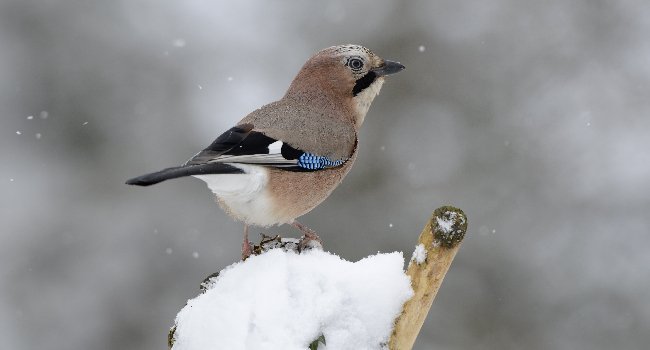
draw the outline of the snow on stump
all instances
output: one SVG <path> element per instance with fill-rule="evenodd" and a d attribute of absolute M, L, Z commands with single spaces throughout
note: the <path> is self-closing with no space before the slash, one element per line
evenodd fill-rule
<path fill-rule="evenodd" d="M 411 349 L 444 276 L 456 253 L 467 227 L 465 215 L 458 208 L 442 207 L 436 210 L 421 235 L 406 274 L 403 270 L 404 259 L 400 252 L 373 255 L 356 262 L 349 262 L 333 254 L 314 249 L 297 253 L 295 240 L 264 236 L 259 246 L 254 247 L 254 255 L 244 261 L 235 263 L 206 279 L 201 287 L 203 293 L 188 302 L 178 314 L 169 336 L 169 347 L 174 350 L 243 349 L 328 350 L 406 350 Z"/>
<path fill-rule="evenodd" d="M 274 249 L 231 265 L 209 280 L 204 293 L 189 301 L 176 317 L 172 350 L 241 349 L 265 349 L 304 350 L 322 335 L 327 345 L 320 345 L 317 349 L 379 349 L 388 341 L 395 319 L 400 312 L 403 304 L 412 294 L 409 278 L 403 272 L 404 259 L 401 253 L 379 254 L 365 258 L 355 263 L 344 260 L 335 255 L 319 250 L 311 250 L 298 254 L 280 249 Z"/>

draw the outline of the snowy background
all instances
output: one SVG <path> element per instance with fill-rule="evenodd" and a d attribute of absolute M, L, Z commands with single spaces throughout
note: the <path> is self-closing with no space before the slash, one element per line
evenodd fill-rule
<path fill-rule="evenodd" d="M 168 328 L 187 299 L 195 296 L 203 278 L 238 259 L 242 227 L 219 210 L 202 182 L 190 178 L 143 189 L 123 185 L 127 178 L 183 162 L 251 110 L 280 97 L 304 61 L 317 50 L 335 44 L 360 42 L 384 57 L 401 61 L 408 69 L 389 79 L 371 109 L 361 134 L 361 152 L 353 171 L 331 198 L 301 220 L 321 234 L 328 249 L 352 261 L 380 251 L 412 251 L 422 225 L 436 207 L 449 203 L 463 208 L 469 217 L 469 234 L 446 279 L 418 341 L 416 349 L 642 349 L 650 342 L 650 253 L 650 6 L 646 0 L 592 1 L 477 0 L 317 2 L 118 1 L 0 1 L 0 337 L 4 349 L 165 349 Z M 297 234 L 284 226 L 269 232 Z"/>

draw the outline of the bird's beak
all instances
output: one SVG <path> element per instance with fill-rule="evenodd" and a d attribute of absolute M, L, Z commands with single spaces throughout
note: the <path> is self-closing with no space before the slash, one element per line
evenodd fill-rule
<path fill-rule="evenodd" d="M 381 66 L 372 70 L 373 72 L 377 74 L 377 76 L 383 76 L 392 74 L 397 73 L 405 69 L 405 66 L 401 64 L 398 62 L 388 60 L 384 60 L 384 64 Z"/>

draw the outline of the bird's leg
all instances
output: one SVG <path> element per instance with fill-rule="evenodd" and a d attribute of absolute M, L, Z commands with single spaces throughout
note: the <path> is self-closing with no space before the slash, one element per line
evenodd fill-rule
<path fill-rule="evenodd" d="M 249 226 L 248 224 L 244 224 L 244 231 L 242 247 L 242 260 L 244 260 L 248 258 L 252 253 L 251 246 L 250 242 L 248 238 L 248 232 Z"/>
<path fill-rule="evenodd" d="M 308 247 L 312 248 L 317 247 L 322 248 L 322 241 L 315 231 L 304 225 L 295 220 L 290 224 L 299 230 L 304 234 L 300 241 L 299 246 L 299 250 L 301 251 Z"/>

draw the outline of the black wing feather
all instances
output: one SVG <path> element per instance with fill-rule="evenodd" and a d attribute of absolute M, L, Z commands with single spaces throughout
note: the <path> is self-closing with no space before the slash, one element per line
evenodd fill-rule
<path fill-rule="evenodd" d="M 237 174 L 244 173 L 241 169 L 224 163 L 207 163 L 209 164 L 190 165 L 186 165 L 164 169 L 160 171 L 140 176 L 127 180 L 126 183 L 130 185 L 147 186 L 152 185 L 170 179 L 194 175 L 211 174 Z"/>
<path fill-rule="evenodd" d="M 185 165 L 204 164 L 210 162 L 215 162 L 218 158 L 226 156 L 234 157 L 248 155 L 260 155 L 269 154 L 269 146 L 279 140 L 268 136 L 261 132 L 256 131 L 252 131 L 254 125 L 248 124 L 243 124 L 232 128 L 221 135 L 209 146 L 190 159 Z M 288 160 L 295 160 L 304 152 L 294 148 L 283 142 L 281 149 L 281 155 Z M 254 164 L 260 164 L 273 165 L 273 161 L 269 161 L 269 163 L 257 162 Z"/>
<path fill-rule="evenodd" d="M 197 154 L 187 162 L 184 165 L 200 164 L 207 163 L 209 160 L 226 153 L 242 143 L 250 135 L 253 128 L 253 124 L 242 124 L 232 128 L 223 133 L 206 148 Z"/>
<path fill-rule="evenodd" d="M 224 154 L 236 156 L 241 155 L 264 154 L 268 154 L 269 152 L 268 146 L 277 141 L 277 140 L 267 136 L 262 133 L 253 131 L 249 135 L 245 140 L 238 145 L 234 147 Z"/>

